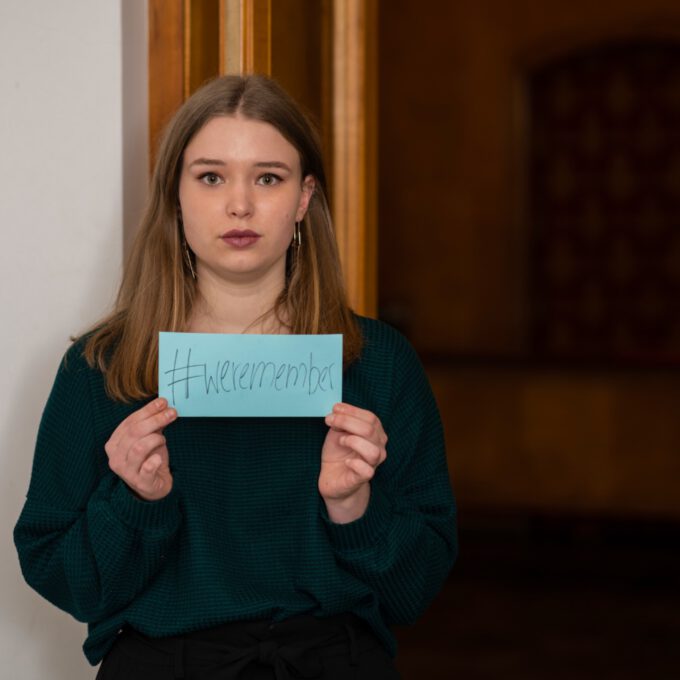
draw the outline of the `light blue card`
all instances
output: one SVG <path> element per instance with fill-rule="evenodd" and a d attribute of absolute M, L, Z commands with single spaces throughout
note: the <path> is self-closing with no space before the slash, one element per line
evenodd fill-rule
<path fill-rule="evenodd" d="M 333 405 L 342 400 L 342 335 L 278 335 L 182 333 L 160 332 L 159 337 L 159 396 L 165 397 L 171 406 L 176 408 L 180 417 L 203 416 L 289 417 L 324 416 L 331 412 Z"/>

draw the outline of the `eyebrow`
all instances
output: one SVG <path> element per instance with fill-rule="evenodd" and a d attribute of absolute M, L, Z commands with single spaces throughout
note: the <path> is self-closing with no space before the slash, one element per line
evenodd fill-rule
<path fill-rule="evenodd" d="M 279 161 L 263 161 L 255 163 L 254 167 L 261 168 L 277 168 L 292 172 L 291 168 L 286 163 Z M 221 160 L 201 157 L 196 159 L 190 163 L 189 168 L 197 165 L 218 166 L 226 166 L 225 162 Z"/>
<path fill-rule="evenodd" d="M 223 163 L 225 162 L 218 159 L 202 158 L 203 157 L 196 159 L 190 163 L 189 167 L 193 167 L 195 165 L 208 165 L 223 166 L 227 164 Z"/>
<path fill-rule="evenodd" d="M 286 170 L 291 173 L 291 169 L 286 163 L 278 161 L 266 161 L 264 162 L 259 162 L 255 164 L 255 167 L 264 168 L 278 168 Z"/>

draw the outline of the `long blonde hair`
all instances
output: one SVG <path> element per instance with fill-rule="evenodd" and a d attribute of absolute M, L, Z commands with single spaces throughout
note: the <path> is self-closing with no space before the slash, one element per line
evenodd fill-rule
<path fill-rule="evenodd" d="M 203 86 L 182 105 L 168 125 L 159 149 L 146 210 L 129 255 L 113 311 L 85 335 L 84 355 L 90 366 L 99 368 L 105 375 L 107 391 L 112 398 L 123 401 L 145 398 L 157 393 L 158 351 L 158 331 L 186 331 L 197 294 L 197 285 L 184 254 L 181 227 L 178 216 L 178 189 L 185 148 L 197 132 L 213 117 L 238 114 L 247 118 L 272 124 L 299 152 L 303 178 L 310 174 L 315 179 L 316 187 L 301 227 L 303 245 L 294 257 L 289 250 L 285 286 L 275 304 L 275 313 L 288 321 L 291 332 L 303 334 L 342 333 L 345 366 L 360 354 L 362 339 L 357 322 L 347 304 L 336 241 L 328 207 L 326 180 L 318 137 L 313 127 L 288 94 L 273 81 L 263 76 L 222 76 Z"/>

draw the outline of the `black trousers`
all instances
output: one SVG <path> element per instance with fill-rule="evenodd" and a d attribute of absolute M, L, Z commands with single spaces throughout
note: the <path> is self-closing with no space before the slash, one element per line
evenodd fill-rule
<path fill-rule="evenodd" d="M 273 625 L 270 621 L 236 622 L 184 635 L 152 639 L 129 628 L 123 631 L 101 664 L 96 680 L 291 680 L 300 678 L 326 680 L 399 680 L 399 676 L 389 655 L 367 625 L 351 614 L 325 618 L 298 616 Z"/>

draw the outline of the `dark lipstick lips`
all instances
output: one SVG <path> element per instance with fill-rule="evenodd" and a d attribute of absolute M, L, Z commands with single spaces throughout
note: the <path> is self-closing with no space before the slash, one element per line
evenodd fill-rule
<path fill-rule="evenodd" d="M 260 235 L 255 232 L 251 230 L 230 230 L 230 231 L 222 235 L 222 238 L 234 238 L 253 237 L 257 237 Z"/>

